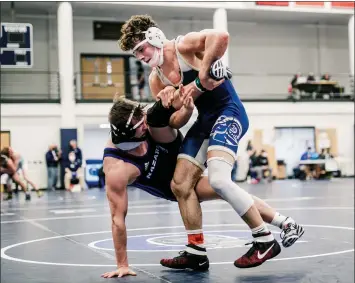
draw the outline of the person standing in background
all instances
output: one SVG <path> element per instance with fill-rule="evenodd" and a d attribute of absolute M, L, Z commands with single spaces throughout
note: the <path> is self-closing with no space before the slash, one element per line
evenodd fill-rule
<path fill-rule="evenodd" d="M 49 149 L 46 154 L 47 174 L 47 189 L 55 190 L 58 178 L 59 173 L 58 170 L 58 165 L 60 161 L 61 157 L 61 152 L 55 144 L 49 145 Z"/>
<path fill-rule="evenodd" d="M 145 75 L 143 66 L 141 62 L 140 61 L 136 61 L 137 71 L 137 79 L 139 92 L 140 100 L 141 101 L 143 100 L 145 93 L 144 94 L 145 80 Z"/>

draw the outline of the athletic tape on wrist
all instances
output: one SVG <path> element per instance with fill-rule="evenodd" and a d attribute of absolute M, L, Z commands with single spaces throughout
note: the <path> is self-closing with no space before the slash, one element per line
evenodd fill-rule
<path fill-rule="evenodd" d="M 201 83 L 199 77 L 196 77 L 196 79 L 194 81 L 196 88 L 201 92 L 205 92 L 207 89 L 204 88 Z"/>

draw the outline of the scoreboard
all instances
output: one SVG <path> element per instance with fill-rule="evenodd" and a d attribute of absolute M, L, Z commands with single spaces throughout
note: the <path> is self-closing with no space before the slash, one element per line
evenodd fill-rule
<path fill-rule="evenodd" d="M 33 64 L 33 25 L 26 23 L 1 23 L 0 40 L 0 58 L 1 68 L 32 68 Z"/>

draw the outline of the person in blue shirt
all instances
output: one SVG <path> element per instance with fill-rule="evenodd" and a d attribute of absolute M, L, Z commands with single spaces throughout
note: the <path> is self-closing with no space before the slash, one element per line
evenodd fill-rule
<path fill-rule="evenodd" d="M 81 150 L 77 145 L 77 141 L 74 139 L 69 142 L 69 152 L 73 151 L 75 154 L 76 161 L 81 167 L 83 159 L 82 155 L 82 151 Z"/>
<path fill-rule="evenodd" d="M 59 173 L 58 168 L 59 163 L 61 159 L 61 152 L 55 144 L 49 145 L 49 149 L 46 154 L 47 174 L 47 188 L 50 189 L 55 190 L 58 178 Z"/>
<path fill-rule="evenodd" d="M 314 160 L 319 158 L 319 156 L 317 152 L 312 151 L 312 148 L 310 147 L 308 147 L 306 152 L 303 153 L 301 157 L 301 160 Z"/>
<path fill-rule="evenodd" d="M 317 178 L 319 177 L 319 173 L 318 173 L 320 166 L 317 164 L 305 164 L 301 166 L 300 165 L 300 170 L 304 171 L 306 175 L 306 179 Z M 313 152 L 311 147 L 308 147 L 306 151 L 306 152 L 303 153 L 301 157 L 301 160 L 315 160 L 319 159 L 319 154 L 316 152 L 314 150 Z"/>
<path fill-rule="evenodd" d="M 81 169 L 81 160 L 76 159 L 76 155 L 75 151 L 71 151 L 68 155 L 68 161 L 65 167 L 65 173 L 64 180 L 65 188 L 66 190 L 70 190 L 71 186 L 71 180 L 74 179 L 79 179 L 79 181 L 81 188 L 84 188 L 84 183 L 85 185 L 83 173 Z"/>

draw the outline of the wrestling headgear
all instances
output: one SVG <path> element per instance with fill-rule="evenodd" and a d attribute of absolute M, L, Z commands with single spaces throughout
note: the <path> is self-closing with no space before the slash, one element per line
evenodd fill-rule
<path fill-rule="evenodd" d="M 129 150 L 133 149 L 137 147 L 145 140 L 146 140 L 146 136 L 145 134 L 140 137 L 139 138 L 135 137 L 136 130 L 144 121 L 144 117 L 140 118 L 142 119 L 134 125 L 131 125 L 131 123 L 134 113 L 138 106 L 134 108 L 133 108 L 131 113 L 126 123 L 119 124 L 113 125 L 115 124 L 110 124 L 111 132 L 111 139 L 114 145 L 120 149 L 125 150 Z"/>
<path fill-rule="evenodd" d="M 133 49 L 133 55 L 139 47 L 147 42 L 151 45 L 155 47 L 155 50 L 153 56 L 149 62 L 148 64 L 152 67 L 162 66 L 164 58 L 163 57 L 163 47 L 164 43 L 166 40 L 166 38 L 164 34 L 159 28 L 155 27 L 149 27 L 147 31 L 143 32 L 145 35 L 145 40 L 142 41 L 136 45 Z"/>

